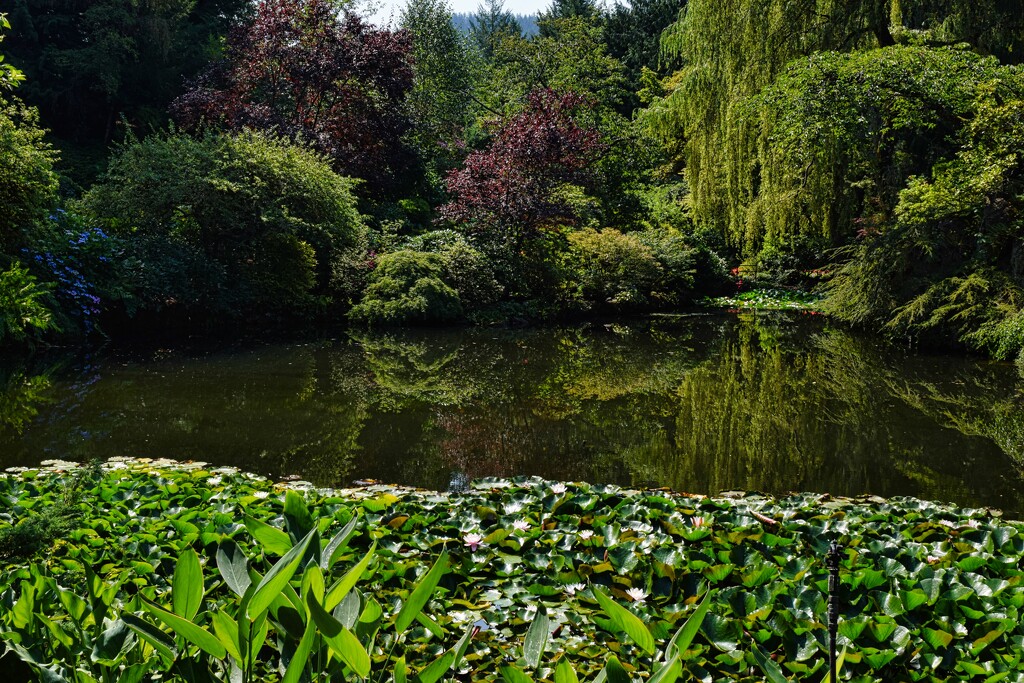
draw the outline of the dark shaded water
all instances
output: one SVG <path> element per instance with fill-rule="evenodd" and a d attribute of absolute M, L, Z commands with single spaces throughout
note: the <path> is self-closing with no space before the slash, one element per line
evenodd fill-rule
<path fill-rule="evenodd" d="M 0 368 L 0 466 L 33 465 L 46 458 L 86 460 L 117 455 L 198 459 L 275 476 L 297 475 L 322 485 L 342 485 L 361 478 L 444 489 L 453 479 L 523 474 L 710 493 L 728 489 L 918 496 L 975 506 L 991 505 L 1019 516 L 1024 510 L 1024 383 L 1012 366 L 950 356 L 904 354 L 811 318 L 751 315 L 659 318 L 646 322 L 521 331 L 468 329 L 355 334 L 340 340 L 207 353 L 159 352 L 146 359 L 111 357 L 48 369 Z"/>

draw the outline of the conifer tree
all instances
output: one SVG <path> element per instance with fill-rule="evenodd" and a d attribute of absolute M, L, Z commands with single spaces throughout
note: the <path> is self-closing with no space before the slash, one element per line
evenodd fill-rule
<path fill-rule="evenodd" d="M 470 25 L 470 35 L 485 59 L 490 60 L 503 39 L 508 36 L 521 37 L 522 33 L 520 26 L 511 12 L 505 9 L 503 0 L 484 0 L 478 7 L 477 12 L 471 20 Z"/>

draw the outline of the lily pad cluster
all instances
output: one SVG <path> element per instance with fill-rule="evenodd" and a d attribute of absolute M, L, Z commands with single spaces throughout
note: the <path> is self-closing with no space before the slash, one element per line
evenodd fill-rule
<path fill-rule="evenodd" d="M 742 310 L 784 310 L 816 312 L 821 303 L 822 297 L 809 292 L 776 288 L 758 288 L 738 293 L 733 296 L 707 297 L 704 301 L 704 305 L 709 307 Z"/>
<path fill-rule="evenodd" d="M 27 523 L 57 499 L 74 511 L 67 533 L 33 558 L 7 557 L 0 579 L 0 636 L 8 649 L 33 658 L 67 679 L 78 668 L 86 681 L 90 664 L 120 667 L 122 680 L 145 680 L 155 674 L 135 662 L 150 645 L 126 632 L 117 640 L 107 633 L 118 618 L 139 619 L 159 630 L 142 601 L 173 606 L 175 569 L 183 555 L 200 559 L 204 608 L 214 615 L 237 598 L 216 563 L 225 548 L 240 548 L 261 576 L 291 552 L 298 497 L 323 539 L 349 528 L 345 543 L 331 549 L 327 585 L 364 561 L 357 590 L 364 604 L 380 605 L 379 623 L 393 618 L 444 552 L 446 571 L 400 645 L 381 639 L 369 654 L 375 678 L 392 679 L 397 658 L 422 675 L 444 653 L 458 650 L 453 670 L 460 680 L 493 680 L 528 671 L 533 680 L 557 680 L 567 661 L 581 681 L 595 679 L 613 657 L 619 674 L 641 680 L 657 669 L 650 648 L 622 628 L 623 614 L 607 605 L 608 598 L 640 619 L 661 649 L 703 603 L 700 627 L 680 657 L 682 680 L 762 680 L 757 654 L 766 652 L 787 679 L 822 681 L 827 673 L 826 554 L 832 540 L 842 545 L 839 646 L 846 649 L 841 677 L 851 681 L 1023 680 L 1024 526 L 987 509 L 964 509 L 912 499 L 834 500 L 819 495 L 710 497 L 534 479 L 478 480 L 462 493 L 441 493 L 374 485 L 353 489 L 319 489 L 299 483 L 284 485 L 233 470 L 140 461 L 111 462 L 88 479 L 72 468 L 11 473 L 0 478 L 0 533 Z M 280 673 L 266 665 L 256 673 L 273 680 Z"/>

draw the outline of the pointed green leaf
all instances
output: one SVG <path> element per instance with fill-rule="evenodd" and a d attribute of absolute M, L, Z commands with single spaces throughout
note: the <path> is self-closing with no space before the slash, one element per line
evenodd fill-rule
<path fill-rule="evenodd" d="M 296 542 L 307 534 L 315 526 L 312 517 L 302 496 L 292 489 L 287 489 L 285 497 L 284 514 L 290 534 Z"/>
<path fill-rule="evenodd" d="M 408 669 L 404 655 L 395 661 L 394 672 L 394 683 L 407 683 L 408 677 Z"/>
<path fill-rule="evenodd" d="M 347 665 L 362 678 L 368 677 L 371 664 L 369 656 L 356 637 L 336 619 L 324 609 L 311 593 L 307 597 L 306 602 L 313 620 L 323 638 L 342 660 Z"/>
<path fill-rule="evenodd" d="M 198 612 L 201 606 L 204 589 L 203 574 L 197 553 L 191 548 L 187 548 L 178 558 L 175 567 L 172 583 L 172 609 L 175 614 L 185 619 L 191 620 Z"/>
<path fill-rule="evenodd" d="M 420 671 L 416 678 L 417 683 L 435 683 L 443 677 L 451 668 L 455 660 L 455 654 L 453 650 L 449 650 L 436 659 L 429 665 Z"/>
<path fill-rule="evenodd" d="M 222 609 L 215 612 L 211 613 L 211 620 L 215 635 L 225 648 L 227 654 L 231 656 L 239 665 L 243 665 L 243 658 L 239 650 L 238 637 L 238 629 L 236 621 Z"/>
<path fill-rule="evenodd" d="M 248 559 L 240 547 L 232 540 L 228 539 L 222 542 L 218 548 L 216 559 L 219 572 L 230 589 L 240 597 L 244 595 L 251 583 L 251 579 L 248 572 Z"/>
<path fill-rule="evenodd" d="M 124 622 L 144 640 L 152 646 L 166 663 L 171 664 L 177 657 L 177 649 L 173 639 L 157 627 L 134 614 L 126 612 L 120 616 Z"/>
<path fill-rule="evenodd" d="M 554 683 L 579 683 L 579 680 L 573 667 L 568 660 L 563 658 L 555 668 Z"/>
<path fill-rule="evenodd" d="M 755 642 L 751 641 L 751 651 L 755 661 L 768 680 L 772 683 L 787 683 L 787 680 L 778 664 L 762 651 Z"/>
<path fill-rule="evenodd" d="M 354 515 L 347 525 L 333 537 L 327 544 L 323 551 L 321 559 L 321 567 L 325 572 L 330 570 L 336 562 L 341 553 L 344 551 L 346 542 L 354 532 L 360 519 L 359 515 Z"/>
<path fill-rule="evenodd" d="M 348 593 L 357 583 L 368 566 L 376 550 L 376 540 L 362 559 L 340 579 L 331 587 L 324 602 L 324 608 L 330 612 L 345 598 Z"/>
<path fill-rule="evenodd" d="M 631 678 L 619 660 L 614 654 L 609 654 L 606 664 L 603 670 L 607 678 L 610 683 L 632 683 Z"/>
<path fill-rule="evenodd" d="M 654 675 L 653 674 L 647 683 L 673 683 L 682 675 L 682 667 L 679 654 L 675 653 Z"/>
<path fill-rule="evenodd" d="M 500 668 L 500 672 L 503 679 L 506 683 L 532 683 L 530 676 L 513 665 L 502 665 Z"/>
<path fill-rule="evenodd" d="M 920 633 L 923 639 L 936 650 L 948 647 L 953 639 L 953 635 L 945 631 L 928 628 L 923 628 Z"/>
<path fill-rule="evenodd" d="M 247 607 L 247 613 L 250 618 L 254 618 L 267 609 L 281 593 L 294 574 L 316 530 L 314 529 L 297 545 L 291 548 L 271 569 L 258 585 Z"/>
<path fill-rule="evenodd" d="M 428 615 L 421 612 L 416 617 L 416 621 L 419 623 L 438 639 L 444 639 L 445 634 L 442 628 Z"/>
<path fill-rule="evenodd" d="M 696 609 L 687 619 L 670 641 L 666 651 L 666 656 L 670 657 L 675 653 L 681 658 L 688 649 L 699 630 L 710 607 L 710 591 L 708 591 Z"/>
<path fill-rule="evenodd" d="M 260 544 L 265 554 L 284 556 L 292 547 L 292 542 L 287 533 L 279 529 L 254 518 L 247 516 L 243 519 L 245 527 Z"/>
<path fill-rule="evenodd" d="M 524 656 L 528 667 L 535 669 L 540 665 L 541 658 L 544 652 L 550 632 L 550 621 L 546 614 L 544 607 L 540 605 L 526 634 L 524 644 Z"/>
<path fill-rule="evenodd" d="M 649 654 L 653 654 L 655 650 L 654 638 L 648 628 L 635 614 L 611 600 L 598 586 L 594 585 L 592 591 L 601 607 L 619 629 L 627 634 L 642 649 Z"/>
<path fill-rule="evenodd" d="M 423 609 L 433 593 L 441 578 L 448 570 L 448 553 L 445 549 L 420 583 L 415 588 L 400 610 L 395 622 L 395 631 L 396 635 L 403 633 Z"/>
<path fill-rule="evenodd" d="M 306 625 L 306 629 L 291 659 L 288 663 L 285 673 L 282 679 L 281 683 L 298 683 L 301 679 L 306 667 L 317 633 L 314 623 L 311 621 Z"/>
<path fill-rule="evenodd" d="M 226 654 L 226 649 L 217 638 L 201 627 L 171 612 L 167 611 L 148 601 L 144 601 L 143 605 L 145 609 L 171 629 L 175 633 L 214 657 L 222 660 Z"/>
<path fill-rule="evenodd" d="M 118 619 L 102 632 L 95 642 L 91 654 L 92 661 L 107 666 L 114 666 L 131 646 L 134 641 L 130 636 L 132 631 L 123 620 Z"/>

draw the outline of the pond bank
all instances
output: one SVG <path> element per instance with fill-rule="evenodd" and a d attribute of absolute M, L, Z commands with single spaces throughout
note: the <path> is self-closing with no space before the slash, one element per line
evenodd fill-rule
<path fill-rule="evenodd" d="M 986 509 L 964 509 L 912 499 L 835 500 L 818 495 L 720 498 L 533 479 L 476 481 L 465 492 L 448 494 L 380 486 L 341 490 L 277 483 L 230 469 L 149 461 L 117 461 L 95 469 L 9 473 L 0 478 L 0 535 L 62 501 L 67 512 L 60 534 L 35 561 L 9 558 L 0 589 L 0 629 L 38 652 L 50 652 L 57 668 L 88 665 L 89 657 L 76 651 L 75 618 L 57 592 L 36 592 L 28 610 L 23 597 L 35 581 L 79 591 L 93 571 L 110 590 L 110 618 L 131 611 L 157 625 L 133 596 L 142 593 L 164 605 L 178 558 L 195 550 L 207 578 L 199 623 L 231 605 L 233 596 L 218 574 L 217 550 L 235 541 L 262 575 L 291 544 L 301 499 L 326 540 L 355 518 L 354 533 L 335 555 L 339 566 L 324 578 L 328 586 L 375 545 L 374 558 L 358 585 L 364 603 L 375 598 L 387 623 L 444 549 L 451 565 L 426 610 L 433 621 L 413 627 L 405 636 L 404 655 L 415 670 L 455 643 L 474 622 L 479 626 L 457 668 L 464 680 L 494 680 L 507 657 L 538 678 L 551 679 L 558 659 L 570 660 L 583 680 L 594 678 L 612 652 L 636 675 L 651 670 L 649 656 L 612 627 L 594 592 L 595 585 L 641 618 L 662 646 L 710 591 L 710 609 L 684 660 L 684 671 L 704 680 L 745 680 L 755 674 L 751 642 L 772 655 L 790 678 L 819 681 L 824 677 L 824 555 L 830 540 L 843 544 L 840 644 L 848 647 L 843 677 L 848 680 L 966 680 L 980 672 L 1021 681 L 1024 527 Z M 524 637 L 539 610 L 547 615 L 551 629 L 539 670 L 528 669 L 524 659 Z M 390 671 L 395 662 L 379 646 L 370 653 L 375 672 Z M 127 647 L 118 666 L 142 664 L 143 649 Z M 261 656 L 276 662 L 275 645 L 269 640 Z M 53 628 L 65 633 L 70 645 L 62 645 Z M 53 626 L 32 621 L 42 614 Z"/>

